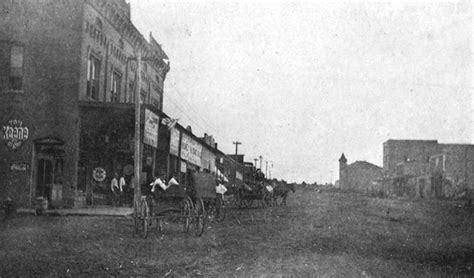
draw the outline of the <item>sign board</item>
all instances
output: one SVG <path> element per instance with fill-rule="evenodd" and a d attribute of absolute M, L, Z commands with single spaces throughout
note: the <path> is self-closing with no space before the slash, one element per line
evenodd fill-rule
<path fill-rule="evenodd" d="M 10 170 L 13 171 L 25 171 L 29 169 L 30 165 L 26 163 L 14 163 L 10 165 Z"/>
<path fill-rule="evenodd" d="M 29 138 L 29 131 L 28 127 L 24 126 L 22 120 L 12 119 L 14 120 L 9 120 L 7 124 L 2 126 L 3 134 L 2 138 L 10 149 L 14 151 L 21 146 L 23 142 Z"/>
<path fill-rule="evenodd" d="M 187 171 L 187 166 L 185 162 L 181 162 L 181 167 L 180 171 L 183 173 L 186 173 Z"/>
<path fill-rule="evenodd" d="M 105 169 L 101 168 L 102 167 L 98 167 L 93 170 L 93 179 L 98 182 L 103 182 L 106 178 L 106 173 Z"/>
<path fill-rule="evenodd" d="M 170 154 L 172 155 L 179 156 L 179 143 L 180 131 L 176 128 L 172 128 L 170 131 Z"/>
<path fill-rule="evenodd" d="M 144 135 L 144 143 L 156 148 L 158 147 L 158 135 L 159 117 L 148 109 L 145 109 L 145 114 Z"/>
<path fill-rule="evenodd" d="M 242 181 L 243 180 L 243 176 L 242 173 L 241 173 L 238 171 L 236 171 L 236 177 L 237 179 Z"/>
<path fill-rule="evenodd" d="M 202 145 L 193 139 L 188 135 L 184 133 L 183 133 L 182 137 L 181 148 L 181 158 L 191 163 L 200 167 L 201 165 L 201 157 Z"/>

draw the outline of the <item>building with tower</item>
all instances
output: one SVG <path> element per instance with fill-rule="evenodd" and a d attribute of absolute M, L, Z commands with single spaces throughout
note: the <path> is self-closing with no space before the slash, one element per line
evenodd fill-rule
<path fill-rule="evenodd" d="M 377 190 L 377 182 L 382 176 L 382 168 L 378 166 L 365 161 L 356 161 L 350 164 L 347 164 L 347 159 L 343 153 L 339 159 L 339 188 L 350 191 L 365 192 L 372 192 Z"/>

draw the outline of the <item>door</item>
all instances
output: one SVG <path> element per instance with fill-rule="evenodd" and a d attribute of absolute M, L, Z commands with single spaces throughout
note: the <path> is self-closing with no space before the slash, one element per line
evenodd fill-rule
<path fill-rule="evenodd" d="M 37 177 L 36 182 L 37 180 L 36 191 L 36 196 L 41 196 L 45 197 L 49 200 L 51 200 L 51 187 L 53 182 L 54 174 L 53 163 L 53 159 L 49 158 L 39 158 L 37 165 Z"/>

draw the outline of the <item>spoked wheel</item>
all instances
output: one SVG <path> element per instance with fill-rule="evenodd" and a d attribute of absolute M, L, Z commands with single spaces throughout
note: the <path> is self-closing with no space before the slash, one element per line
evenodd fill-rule
<path fill-rule="evenodd" d="M 196 199 L 196 202 L 194 210 L 195 214 L 195 232 L 196 236 L 201 236 L 203 233 L 205 224 L 206 216 L 204 204 L 204 202 L 201 198 L 197 198 L 199 199 Z"/>
<path fill-rule="evenodd" d="M 193 206 L 192 200 L 189 197 L 185 199 L 183 203 L 183 208 L 182 213 L 183 221 L 184 227 L 183 225 L 183 230 L 185 233 L 189 232 L 190 223 L 192 218 Z"/>
<path fill-rule="evenodd" d="M 215 210 L 216 212 L 216 216 L 215 218 L 217 222 L 220 222 L 224 220 L 225 216 L 224 203 L 223 196 L 218 196 L 216 200 Z"/>
<path fill-rule="evenodd" d="M 150 209 L 148 203 L 146 199 L 142 199 L 139 206 L 140 210 L 139 214 L 141 214 L 139 218 L 142 222 L 137 225 L 140 227 L 138 233 L 144 238 L 146 238 L 148 234 L 149 230 L 149 226 L 151 225 L 151 220 Z"/>

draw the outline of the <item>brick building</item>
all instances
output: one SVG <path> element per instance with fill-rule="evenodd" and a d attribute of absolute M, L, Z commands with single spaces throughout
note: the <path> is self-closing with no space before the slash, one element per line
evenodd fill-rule
<path fill-rule="evenodd" d="M 356 161 L 350 164 L 347 164 L 347 159 L 343 153 L 339 160 L 339 188 L 346 190 L 361 192 L 372 192 L 377 190 L 376 181 L 382 177 L 382 168 L 378 166 L 365 161 Z"/>
<path fill-rule="evenodd" d="M 163 84 L 170 66 L 167 56 L 152 36 L 147 40 L 140 34 L 131 21 L 130 14 L 130 5 L 123 0 L 12 0 L 0 2 L 0 97 L 0 122 L 3 130 L 2 143 L 0 147 L 0 196 L 9 196 L 21 206 L 33 205 L 36 196 L 44 196 L 57 206 L 73 206 L 75 198 L 82 192 L 91 192 L 91 176 L 100 187 L 106 185 L 112 172 L 128 172 L 133 162 L 133 154 L 130 143 L 133 139 L 133 97 L 137 88 L 137 64 L 134 58 L 139 51 L 147 59 L 142 65 L 141 101 L 145 104 L 141 120 L 143 125 L 146 112 L 162 118 Z M 153 147 L 145 144 L 143 148 L 144 166 L 156 166 L 158 158 L 166 161 L 166 140 L 162 140 L 165 145 Z"/>
<path fill-rule="evenodd" d="M 474 145 L 468 144 L 441 144 L 436 140 L 388 140 L 383 144 L 384 152 L 384 172 L 385 180 L 384 182 L 389 194 L 393 193 L 397 195 L 406 195 L 414 197 L 453 197 L 458 193 L 465 189 L 474 190 Z"/>

